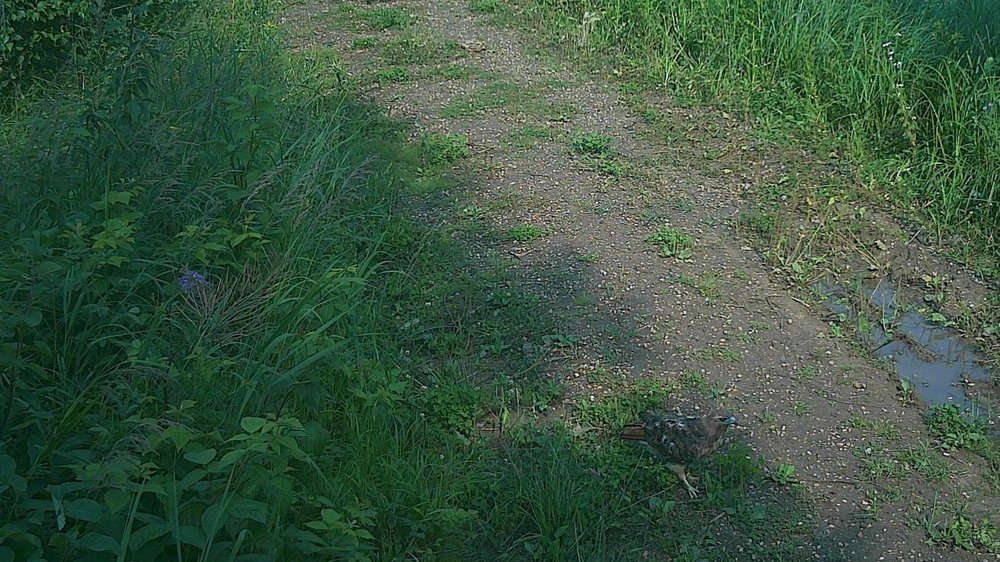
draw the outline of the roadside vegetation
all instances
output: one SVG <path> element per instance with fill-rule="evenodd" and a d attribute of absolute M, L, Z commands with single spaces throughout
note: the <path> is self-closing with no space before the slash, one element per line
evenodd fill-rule
<path fill-rule="evenodd" d="M 346 91 L 328 52 L 292 54 L 284 49 L 274 1 L 239 0 L 223 3 L 121 3 L 97 20 L 125 31 L 96 50 L 85 33 L 67 40 L 93 55 L 53 65 L 48 84 L 13 103 L 0 120 L 0 157 L 5 189 L 0 208 L 0 512 L 0 560 L 135 560 L 633 560 L 668 552 L 678 560 L 731 559 L 735 552 L 793 561 L 813 538 L 809 507 L 790 470 L 767 479 L 764 461 L 740 443 L 698 467 L 706 497 L 696 502 L 675 502 L 674 478 L 657 461 L 614 439 L 614 429 L 647 407 L 660 406 L 673 389 L 653 380 L 622 382 L 615 397 L 578 405 L 578 416 L 594 425 L 583 430 L 541 420 L 560 404 L 561 385 L 539 373 L 550 352 L 575 345 L 541 304 L 514 284 L 502 263 L 476 263 L 452 240 L 403 211 L 401 202 L 433 201 L 453 166 L 470 156 L 465 136 L 429 133 L 410 143 L 410 131 Z M 409 27 L 413 17 L 377 7 L 352 22 L 366 30 Z M 527 242 L 546 233 L 528 225 L 506 235 Z M 138 21 L 152 4 L 171 9 L 163 20 Z"/>
<path fill-rule="evenodd" d="M 664 2 L 657 0 L 599 0 L 588 2 L 557 0 L 523 0 L 515 3 L 542 18 L 551 38 L 609 55 L 618 75 L 650 89 L 666 88 L 682 100 L 706 102 L 752 117 L 759 132 L 776 141 L 811 146 L 819 153 L 847 158 L 872 196 L 890 202 L 909 220 L 926 226 L 937 235 L 956 234 L 981 253 L 997 256 L 1000 221 L 1000 91 L 1000 43 L 997 38 L 1000 15 L 987 1 L 869 0 L 860 2 L 769 0 L 712 0 L 697 2 Z M 490 13 L 507 14 L 508 6 L 496 6 Z"/>

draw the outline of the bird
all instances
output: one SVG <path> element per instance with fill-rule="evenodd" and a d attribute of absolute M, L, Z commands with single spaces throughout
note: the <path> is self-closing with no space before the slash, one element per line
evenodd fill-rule
<path fill-rule="evenodd" d="M 620 436 L 623 440 L 642 442 L 676 474 L 692 499 L 697 497 L 698 493 L 688 480 L 686 466 L 717 450 L 727 430 L 738 423 L 736 417 L 730 414 L 681 415 L 673 416 L 655 412 L 644 412 L 639 416 L 642 423 L 626 425 L 622 430 Z"/>

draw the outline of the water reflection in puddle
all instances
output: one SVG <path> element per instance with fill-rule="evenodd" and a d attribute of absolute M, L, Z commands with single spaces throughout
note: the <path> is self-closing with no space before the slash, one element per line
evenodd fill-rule
<path fill-rule="evenodd" d="M 915 310 L 898 304 L 894 288 L 885 283 L 872 287 L 863 286 L 851 292 L 827 281 L 821 281 L 814 287 L 827 298 L 825 304 L 833 312 L 859 322 L 859 333 L 863 343 L 875 356 L 893 361 L 900 379 L 908 382 L 926 404 L 954 404 L 965 410 L 978 411 L 977 391 L 986 392 L 992 373 L 983 366 L 984 357 L 975 346 L 964 341 L 956 331 L 932 322 Z M 859 319 L 858 308 L 869 311 Z"/>

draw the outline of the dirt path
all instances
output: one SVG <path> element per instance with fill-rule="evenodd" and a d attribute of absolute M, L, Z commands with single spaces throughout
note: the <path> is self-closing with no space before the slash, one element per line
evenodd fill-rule
<path fill-rule="evenodd" d="M 460 209 L 438 215 L 467 240 L 473 254 L 507 256 L 526 286 L 547 303 L 552 315 L 565 320 L 564 333 L 574 338 L 574 351 L 552 365 L 552 376 L 567 383 L 566 416 L 579 399 L 600 401 L 614 386 L 585 375 L 601 368 L 630 380 L 655 376 L 676 383 L 680 390 L 671 395 L 670 408 L 729 408 L 744 423 L 739 436 L 774 465 L 789 462 L 808 491 L 826 540 L 809 555 L 818 559 L 877 560 L 971 560 L 977 557 L 925 546 L 923 530 L 911 527 L 923 503 L 931 500 L 924 478 L 914 473 L 901 483 L 895 501 L 879 501 L 879 490 L 864 480 L 865 468 L 884 448 L 927 440 L 919 409 L 897 400 L 897 380 L 845 340 L 831 337 L 822 307 L 802 299 L 732 227 L 750 184 L 785 173 L 782 158 L 755 143 L 743 123 L 718 114 L 672 106 L 669 100 L 654 100 L 658 123 L 650 125 L 625 104 L 612 84 L 579 73 L 538 52 L 512 32 L 489 25 L 485 16 L 471 13 L 466 0 L 379 2 L 378 7 L 398 6 L 418 19 L 397 51 L 368 49 L 363 38 L 371 36 L 384 43 L 402 35 L 396 30 L 354 32 L 315 24 L 334 17 L 337 5 L 308 3 L 291 7 L 285 18 L 313 22 L 302 43 L 334 45 L 350 62 L 350 73 L 369 80 L 365 90 L 395 115 L 414 120 L 420 130 L 466 134 L 474 156 L 467 164 L 467 185 L 453 190 Z M 944 495 L 965 489 L 969 472 L 956 463 L 950 480 L 932 485 Z M 467 225 L 480 220 L 513 239 L 500 241 Z M 870 430 L 883 421 L 895 428 L 887 439 Z M 679 255 L 665 256 L 657 248 L 662 242 Z M 673 233 L 690 237 L 690 246 L 670 237 Z M 610 153 L 601 146 L 603 136 L 611 139 Z M 659 230 L 660 242 L 648 241 Z"/>

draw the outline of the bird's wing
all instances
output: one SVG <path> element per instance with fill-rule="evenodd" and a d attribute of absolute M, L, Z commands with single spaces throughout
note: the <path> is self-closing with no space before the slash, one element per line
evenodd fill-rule
<path fill-rule="evenodd" d="M 679 463 L 690 463 L 701 456 L 706 434 L 704 422 L 701 417 L 693 415 L 676 417 L 670 416 L 660 416 L 650 417 L 645 424 L 646 440 L 653 449 L 667 460 Z"/>

